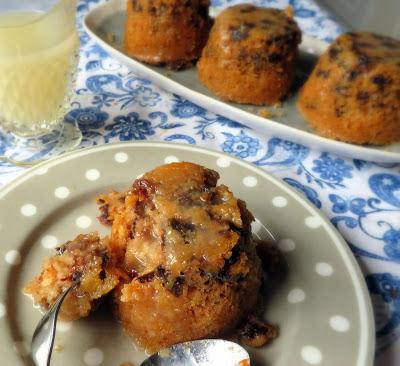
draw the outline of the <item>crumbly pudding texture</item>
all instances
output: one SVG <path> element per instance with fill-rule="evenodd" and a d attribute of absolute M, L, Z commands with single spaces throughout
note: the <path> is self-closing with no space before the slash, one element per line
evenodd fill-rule
<path fill-rule="evenodd" d="M 32 296 L 35 303 L 40 305 L 47 310 L 62 292 L 70 286 L 75 279 L 80 278 L 80 285 L 69 293 L 64 301 L 63 305 L 60 312 L 60 317 L 64 320 L 75 320 L 88 315 L 96 306 L 99 299 L 111 291 L 119 282 L 119 277 L 114 268 L 109 265 L 106 243 L 100 239 L 97 233 L 93 233 L 86 235 L 78 235 L 75 239 L 64 244 L 56 249 L 56 255 L 46 259 L 43 264 L 42 271 L 39 276 L 35 277 L 28 283 L 24 289 L 25 293 Z"/>
<path fill-rule="evenodd" d="M 150 351 L 188 340 L 219 336 L 233 329 L 253 312 L 259 295 L 262 278 L 261 262 L 256 252 L 256 246 L 251 237 L 251 224 L 253 217 L 243 201 L 236 199 L 226 185 L 216 185 L 220 175 L 216 172 L 195 164 L 183 162 L 160 166 L 136 180 L 127 192 L 111 192 L 97 198 L 100 212 L 99 219 L 101 223 L 111 226 L 111 235 L 102 241 L 94 234 L 79 237 L 59 250 L 60 254 L 47 260 L 42 273 L 28 285 L 26 291 L 34 296 L 35 300 L 46 307 L 57 297 L 63 287 L 68 286 L 75 271 L 82 274 L 82 279 L 90 278 L 92 282 L 85 287 L 88 301 L 86 307 L 79 305 L 75 310 L 73 318 L 87 315 L 95 299 L 112 290 L 113 304 L 125 330 L 140 346 Z M 89 263 L 99 262 L 97 266 L 83 263 L 77 270 L 75 252 Z M 81 243 L 80 238 L 93 238 L 87 246 L 75 248 L 71 243 Z M 83 282 L 76 291 L 82 291 Z"/>

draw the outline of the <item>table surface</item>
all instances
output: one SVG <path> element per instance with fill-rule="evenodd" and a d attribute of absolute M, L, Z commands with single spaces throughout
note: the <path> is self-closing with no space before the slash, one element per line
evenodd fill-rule
<path fill-rule="evenodd" d="M 113 59 L 82 31 L 82 17 L 89 9 L 106 0 L 79 0 L 78 5 L 78 22 L 81 44 L 80 62 L 76 93 L 71 109 L 66 116 L 66 120 L 78 123 L 83 135 L 82 147 L 120 141 L 143 140 L 156 140 L 180 142 L 199 145 L 228 153 L 246 160 L 280 177 L 307 197 L 313 204 L 324 212 L 345 238 L 357 258 L 364 273 L 374 306 L 377 331 L 377 365 L 393 366 L 400 364 L 400 248 L 400 164 L 385 165 L 367 161 L 347 159 L 269 135 L 260 128 L 256 130 L 210 112 L 135 75 L 125 66 Z M 294 8 L 296 18 L 304 33 L 329 41 L 345 30 L 335 19 L 312 0 L 254 0 L 254 4 L 281 8 L 289 4 Z M 0 187 L 22 173 L 24 169 L 5 163 L 0 163 Z M 245 1 L 241 0 L 213 0 L 212 6 L 223 7 Z M 0 135 L 0 156 L 5 148 Z"/>

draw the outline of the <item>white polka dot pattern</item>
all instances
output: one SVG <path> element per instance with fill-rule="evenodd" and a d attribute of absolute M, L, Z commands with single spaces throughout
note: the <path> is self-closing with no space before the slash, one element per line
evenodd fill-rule
<path fill-rule="evenodd" d="M 289 303 L 294 304 L 302 302 L 305 300 L 306 296 L 305 292 L 303 290 L 299 288 L 295 288 L 290 291 L 287 298 Z"/>
<path fill-rule="evenodd" d="M 321 363 L 323 357 L 321 351 L 317 348 L 315 346 L 307 345 L 308 346 L 304 346 L 301 350 L 301 355 L 303 360 L 309 364 L 313 365 L 317 365 Z"/>
<path fill-rule="evenodd" d="M 258 179 L 252 176 L 246 176 L 243 180 L 243 184 L 247 187 L 255 187 L 258 183 Z"/>
<path fill-rule="evenodd" d="M 75 222 L 78 227 L 84 229 L 88 228 L 91 225 L 92 221 L 89 216 L 83 215 L 77 218 Z"/>
<path fill-rule="evenodd" d="M 100 172 L 96 169 L 89 169 L 85 174 L 86 179 L 93 181 L 98 180 L 100 176 Z"/>
<path fill-rule="evenodd" d="M 35 215 L 37 213 L 37 209 L 35 205 L 29 203 L 24 205 L 23 205 L 20 210 L 22 215 L 26 217 L 30 217 Z"/>
<path fill-rule="evenodd" d="M 175 156 L 167 156 L 164 160 L 165 164 L 171 164 L 169 163 L 179 162 L 179 159 Z"/>
<path fill-rule="evenodd" d="M 350 323 L 348 319 L 340 315 L 336 315 L 334 316 L 333 316 L 329 319 L 329 323 L 332 329 L 338 332 L 347 332 L 350 328 Z"/>
<path fill-rule="evenodd" d="M 46 249 L 54 249 L 58 244 L 58 239 L 53 235 L 46 235 L 42 237 L 41 242 L 42 247 L 43 247 Z"/>
<path fill-rule="evenodd" d="M 319 243 L 325 232 L 324 220 L 314 211 L 301 207 L 301 212 L 296 208 L 297 202 L 286 190 L 271 189 L 263 194 L 264 176 L 251 169 L 233 175 L 240 164 L 236 163 L 233 157 L 215 156 L 207 162 L 226 177 L 233 176 L 238 177 L 232 184 L 235 190 L 247 191 L 250 195 L 249 202 L 250 209 L 254 205 L 261 221 L 253 224 L 253 234 L 260 232 L 260 237 L 264 239 L 262 221 L 281 239 L 276 241 L 277 247 L 287 255 L 288 262 L 296 270 L 297 256 L 304 258 L 303 248 L 310 247 Z M 326 333 L 326 338 L 331 337 L 333 343 L 341 337 L 350 337 L 354 334 L 353 329 L 358 329 L 358 319 L 354 318 L 352 312 L 348 313 L 346 308 L 328 306 L 318 314 L 319 327 Z M 304 259 L 307 280 L 326 286 L 332 286 L 342 277 L 343 267 L 340 261 L 326 255 Z M 305 308 L 312 308 L 316 294 L 301 277 L 294 279 L 279 298 L 283 305 L 301 314 Z M 330 355 L 330 351 L 325 345 L 325 340 L 303 338 L 294 346 L 293 355 L 301 365 L 324 365 Z M 21 222 L 31 224 L 42 217 L 47 217 L 47 203 L 45 205 L 33 194 L 31 197 L 18 202 L 14 210 Z M 108 155 L 107 164 L 121 172 L 133 164 L 136 172 L 152 169 L 137 163 L 137 155 L 120 147 Z M 96 189 L 104 184 L 110 172 L 94 162 L 81 166 L 77 179 Z M 49 183 L 47 188 L 51 201 L 58 207 L 69 198 L 78 194 L 79 184 L 74 181 L 58 181 L 58 185 Z M 86 345 L 76 356 L 83 365 L 100 366 L 108 362 L 108 355 L 101 345 L 95 343 Z M 55 224 L 38 236 L 39 252 L 43 254 L 45 249 L 53 249 L 63 243 L 64 235 Z M 95 228 L 95 217 L 84 203 L 67 222 L 67 228 L 74 224 L 81 229 Z M 2 253 L 5 267 L 9 272 L 18 268 L 11 265 L 25 264 L 26 258 L 17 250 L 11 250 L 6 253 L 5 247 Z M 295 228 L 281 232 L 275 226 L 275 221 L 290 214 L 292 207 L 299 211 Z M 80 330 L 71 322 L 58 322 L 57 329 L 59 337 L 71 336 Z M 158 156 L 158 165 L 164 158 L 165 163 L 178 162 L 178 156 L 184 161 L 186 155 L 175 149 Z M 258 202 L 271 209 L 276 218 L 270 219 L 257 209 Z M 0 303 L 0 325 L 11 310 L 5 306 L 7 301 L 3 298 L 4 303 Z M 15 348 L 26 353 L 26 343 L 16 342 Z M 318 240 L 307 242 L 307 235 Z M 36 180 L 44 181 L 45 177 L 35 176 Z M 33 218 L 22 218 L 21 214 L 27 217 L 37 215 Z M 298 237 L 296 230 L 303 230 Z M 4 224 L 3 230 L 7 230 L 8 226 Z M 56 169 L 49 171 L 56 174 Z M 79 230 L 75 227 L 78 232 L 90 232 Z M 170 153 L 178 155 L 166 156 Z M 69 334 L 61 334 L 72 330 Z M 144 176 L 140 174 L 137 178 Z M 88 181 L 98 181 L 93 183 Z"/>
<path fill-rule="evenodd" d="M 231 162 L 229 158 L 225 157 L 221 157 L 217 159 L 216 163 L 218 167 L 225 168 L 229 167 L 231 164 Z"/>
<path fill-rule="evenodd" d="M 318 217 L 314 216 L 310 216 L 305 219 L 305 225 L 310 228 L 315 229 L 320 227 L 322 223 L 321 219 Z"/>
<path fill-rule="evenodd" d="M 103 351 L 97 348 L 92 348 L 88 350 L 87 350 L 84 355 L 84 361 L 86 365 L 91 366 L 95 366 L 99 365 L 103 362 L 104 358 L 104 356 Z"/>
<path fill-rule="evenodd" d="M 291 239 L 282 239 L 278 241 L 278 247 L 281 251 L 285 252 L 289 252 L 295 250 L 296 246 L 296 243 Z"/>
<path fill-rule="evenodd" d="M 273 206 L 280 208 L 286 207 L 288 203 L 288 201 L 285 197 L 281 196 L 277 196 L 273 198 L 272 201 Z"/>
<path fill-rule="evenodd" d="M 8 264 L 12 265 L 16 265 L 20 264 L 21 260 L 21 256 L 19 252 L 16 250 L 9 250 L 5 255 L 5 260 Z"/>
<path fill-rule="evenodd" d="M 328 277 L 332 275 L 334 271 L 333 267 L 328 263 L 322 262 L 318 263 L 317 263 L 315 267 L 315 271 L 321 276 L 326 277 Z"/>
<path fill-rule="evenodd" d="M 54 193 L 55 197 L 60 199 L 64 199 L 68 197 L 70 193 L 70 191 L 67 187 L 63 186 L 62 186 L 55 188 Z"/>
<path fill-rule="evenodd" d="M 122 152 L 119 152 L 114 155 L 114 157 L 115 161 L 119 163 L 124 163 L 128 161 L 128 155 L 126 153 Z"/>

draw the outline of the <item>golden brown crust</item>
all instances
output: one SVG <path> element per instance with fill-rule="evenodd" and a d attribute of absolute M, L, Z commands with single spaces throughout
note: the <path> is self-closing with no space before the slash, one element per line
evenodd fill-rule
<path fill-rule="evenodd" d="M 233 271 L 237 276 L 230 278 L 219 278 L 216 274 L 206 273 L 194 267 L 185 271 L 183 276 L 184 280 L 177 295 L 162 283 L 164 279 L 157 277 L 148 282 L 141 283 L 140 280 L 135 280 L 121 288 L 121 295 L 116 295 L 116 302 L 119 316 L 126 332 L 136 340 L 140 346 L 145 348 L 149 351 L 154 351 L 172 344 L 189 340 L 219 336 L 232 329 L 254 309 L 257 300 L 261 274 L 258 261 L 251 262 L 247 259 L 238 262 Z M 239 280 L 240 276 L 244 277 Z"/>
<path fill-rule="evenodd" d="M 384 144 L 400 140 L 400 42 L 389 37 L 377 35 L 365 32 L 344 34 L 338 38 L 320 58 L 311 75 L 301 90 L 298 107 L 305 118 L 321 135 L 340 140 L 357 143 Z"/>
<path fill-rule="evenodd" d="M 254 219 L 243 201 L 237 200 L 226 186 L 217 184 L 219 177 L 217 172 L 192 163 L 181 162 L 161 166 L 135 180 L 131 188 L 124 193 L 112 192 L 97 198 L 101 213 L 99 220 L 106 225 L 111 225 L 111 233 L 109 238 L 101 240 L 97 234 L 81 235 L 59 248 L 56 255 L 45 261 L 42 273 L 28 284 L 25 291 L 34 296 L 36 302 L 46 307 L 50 306 L 63 290 L 70 286 L 76 274 L 81 277 L 81 285 L 67 297 L 62 309 L 63 318 L 72 320 L 89 314 L 100 297 L 113 290 L 116 311 L 126 332 L 143 347 L 153 351 L 177 342 L 221 335 L 232 328 L 249 315 L 256 305 L 261 284 L 262 269 L 251 234 L 251 223 Z"/>
<path fill-rule="evenodd" d="M 202 258 L 209 271 L 222 267 L 226 256 L 236 244 L 240 236 L 233 228 L 249 231 L 250 222 L 246 222 L 246 228 L 242 222 L 241 209 L 236 199 L 226 186 L 216 186 L 219 174 L 198 165 L 184 162 L 164 165 L 148 173 L 133 183 L 132 189 L 124 194 L 125 200 L 124 206 L 117 209 L 112 205 L 109 212 L 115 211 L 109 243 L 112 252 L 116 252 L 118 258 L 124 257 L 124 264 L 127 271 L 134 270 L 139 273 L 154 270 L 160 263 L 164 263 L 177 275 L 192 258 Z M 109 198 L 102 196 L 102 201 L 110 202 Z M 186 242 L 191 242 L 190 247 Z"/>
<path fill-rule="evenodd" d="M 190 65 L 192 61 L 198 58 L 207 38 L 210 25 L 208 14 L 209 0 L 128 0 L 127 5 L 127 17 L 125 26 L 124 49 L 129 55 L 147 63 L 157 65 L 166 64 L 172 68 L 177 69 Z"/>
<path fill-rule="evenodd" d="M 252 5 L 236 5 L 225 10 L 217 17 L 198 65 L 200 81 L 221 98 L 240 103 L 246 103 L 259 105 L 275 103 L 286 96 L 294 79 L 294 69 L 301 37 L 300 31 L 294 20 L 287 16 L 285 12 L 277 9 L 258 8 Z"/>
<path fill-rule="evenodd" d="M 143 347 L 153 351 L 180 341 L 216 336 L 232 328 L 253 309 L 256 303 L 261 282 L 261 265 L 251 238 L 250 225 L 254 218 L 247 209 L 244 202 L 236 199 L 225 185 L 217 185 L 218 173 L 195 164 L 183 162 L 161 166 L 134 181 L 131 189 L 124 194 L 125 200 L 122 208 L 114 191 L 110 197 L 102 196 L 101 203 L 111 204 L 107 211 L 114 213 L 108 217 L 112 222 L 112 231 L 109 242 L 109 252 L 112 257 L 119 258 L 119 263 L 132 278 L 121 283 L 115 297 L 118 314 L 126 331 Z"/>

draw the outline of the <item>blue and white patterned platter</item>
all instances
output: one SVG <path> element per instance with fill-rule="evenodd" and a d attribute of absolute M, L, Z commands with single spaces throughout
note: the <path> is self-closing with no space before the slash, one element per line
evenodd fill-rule
<path fill-rule="evenodd" d="M 337 141 L 319 136 L 305 121 L 297 110 L 296 105 L 297 93 L 293 93 L 282 105 L 282 109 L 270 109 L 272 116 L 269 120 L 258 115 L 261 108 L 225 102 L 220 101 L 203 86 L 198 79 L 196 68 L 174 72 L 163 67 L 154 67 L 146 65 L 126 55 L 121 49 L 126 9 L 126 0 L 112 0 L 92 9 L 84 18 L 84 27 L 88 34 L 112 56 L 129 66 L 138 76 L 149 80 L 169 91 L 185 98 L 210 111 L 223 115 L 248 127 L 285 139 L 289 139 L 323 150 L 349 157 L 384 162 L 400 162 L 400 142 L 385 146 L 363 146 Z M 325 50 L 329 44 L 303 34 L 295 91 L 299 88 L 312 68 L 317 56 Z"/>

